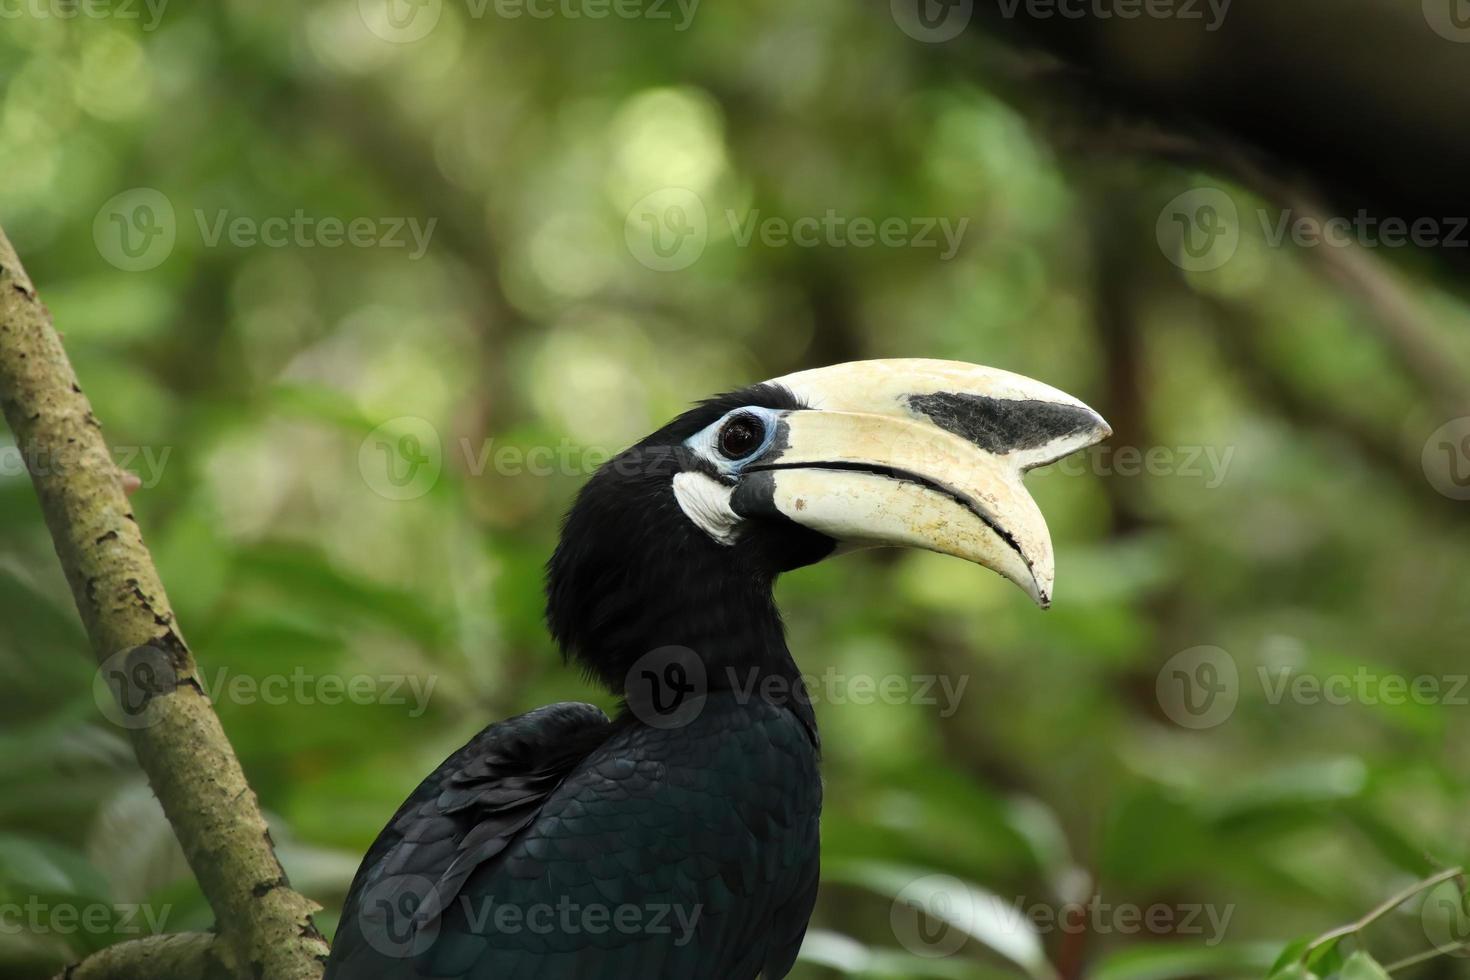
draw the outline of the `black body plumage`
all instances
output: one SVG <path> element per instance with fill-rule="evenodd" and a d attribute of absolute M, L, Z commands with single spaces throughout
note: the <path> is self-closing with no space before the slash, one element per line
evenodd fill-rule
<path fill-rule="evenodd" d="M 718 543 L 684 516 L 670 486 L 674 475 L 703 465 L 683 442 L 734 407 L 800 408 L 790 391 L 761 385 L 705 402 L 609 462 L 582 489 L 548 568 L 548 622 L 563 650 L 611 690 L 623 694 L 630 674 L 650 652 L 676 648 L 697 659 L 702 697 L 697 711 L 665 727 L 630 709 L 611 720 L 591 705 L 551 705 L 488 727 L 441 765 L 405 802 L 373 845 L 352 884 L 327 970 L 328 980 L 599 978 L 747 980 L 784 977 L 795 959 L 817 893 L 820 792 L 817 731 L 771 595 L 777 574 L 827 556 L 835 542 L 788 521 L 755 522 L 732 544 Z"/>

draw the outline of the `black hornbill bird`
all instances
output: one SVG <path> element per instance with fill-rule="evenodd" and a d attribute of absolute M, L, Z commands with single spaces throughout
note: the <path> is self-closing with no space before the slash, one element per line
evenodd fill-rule
<path fill-rule="evenodd" d="M 1082 402 L 1038 382 L 999 370 L 949 361 L 881 359 L 801 372 L 706 400 L 604 465 L 580 491 L 547 571 L 547 621 L 563 652 L 624 701 L 615 719 L 582 702 L 555 704 L 490 725 L 425 779 L 394 815 L 367 854 L 352 884 L 326 973 L 328 980 L 429 978 L 613 980 L 784 978 L 796 958 L 818 890 L 820 785 L 818 728 L 771 593 L 777 575 L 852 548 L 887 545 L 920 547 L 981 563 L 1021 586 L 1044 608 L 1051 598 L 1054 568 L 1049 531 L 1021 476 L 1111 434 L 1105 422 Z"/>

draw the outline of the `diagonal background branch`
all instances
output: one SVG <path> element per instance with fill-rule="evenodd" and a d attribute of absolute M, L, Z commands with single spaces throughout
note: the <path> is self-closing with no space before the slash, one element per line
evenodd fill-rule
<path fill-rule="evenodd" d="M 1009 66 L 1000 87 L 1039 124 L 1042 131 L 1057 149 L 1086 158 L 1151 159 L 1212 172 L 1276 205 L 1284 215 L 1322 229 L 1336 214 L 1322 202 L 1322 195 L 1305 171 L 1287 171 L 1263 150 L 1191 119 L 1139 119 L 1087 86 L 1088 76 L 1057 66 L 1038 67 L 1026 63 Z M 1398 270 L 1359 243 L 1326 243 L 1299 250 L 1308 266 L 1335 288 L 1362 304 L 1364 328 L 1372 331 L 1385 351 L 1420 387 L 1437 412 L 1447 419 L 1470 412 L 1470 390 L 1456 352 Z"/>
<path fill-rule="evenodd" d="M 269 980 L 316 980 L 329 948 L 310 917 L 316 906 L 288 885 L 254 794 L 209 701 L 196 679 L 197 667 L 179 629 L 95 417 L 61 345 L 60 338 L 8 239 L 0 230 L 0 407 L 26 462 L 62 566 L 96 656 L 121 697 L 135 752 L 218 921 L 223 942 L 210 953 L 214 961 L 228 961 L 234 974 Z M 119 952 L 116 976 L 137 976 L 136 963 Z M 73 976 L 103 976 L 86 964 L 70 971 Z M 141 975 L 167 977 L 150 969 Z"/>
<path fill-rule="evenodd" d="M 1470 280 L 1470 250 L 1446 222 L 1470 212 L 1464 173 L 1470 165 L 1470 130 L 1463 125 L 1463 104 L 1437 93 L 1464 92 L 1470 85 L 1465 33 L 1449 19 L 1453 4 L 1364 0 L 1231 0 L 1227 3 L 1168 4 L 1163 12 L 1121 17 L 1113 6 L 1076 3 L 1066 17 L 1054 5 L 977 0 L 964 24 L 967 43 L 949 44 L 970 72 L 996 63 L 996 45 L 1034 62 L 1040 54 L 1061 66 L 1088 95 L 1094 120 L 1122 115 L 1149 120 L 1172 132 L 1199 125 L 1237 146 L 1257 147 L 1269 153 L 1273 171 L 1292 174 L 1293 182 L 1313 187 L 1328 214 L 1434 221 L 1444 236 L 1424 251 L 1463 284 Z"/>

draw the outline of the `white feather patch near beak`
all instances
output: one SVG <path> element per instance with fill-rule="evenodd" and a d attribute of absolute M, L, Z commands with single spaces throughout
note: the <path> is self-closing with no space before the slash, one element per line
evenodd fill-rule
<path fill-rule="evenodd" d="M 731 498 L 734 488 L 718 481 L 705 473 L 692 471 L 677 473 L 673 479 L 674 496 L 687 517 L 716 541 L 727 546 L 736 543 L 737 527 L 741 520 L 731 507 Z"/>

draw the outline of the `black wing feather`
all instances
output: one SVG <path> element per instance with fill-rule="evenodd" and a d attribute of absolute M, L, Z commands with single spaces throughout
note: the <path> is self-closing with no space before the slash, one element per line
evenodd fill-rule
<path fill-rule="evenodd" d="M 414 977 L 408 966 L 421 944 L 409 937 L 409 915 L 430 923 L 459 892 L 466 878 L 481 863 L 497 854 L 534 819 L 545 798 L 586 755 L 606 738 L 612 726 L 604 712 L 592 705 L 572 702 L 551 705 L 488 726 L 429 775 L 401 806 L 369 850 L 349 890 L 326 974 L 326 978 Z M 368 902 L 384 903 L 392 922 L 384 922 Z"/>
<path fill-rule="evenodd" d="M 560 704 L 492 726 L 439 768 L 405 803 L 368 855 L 349 896 L 327 973 L 328 980 L 401 980 L 436 977 L 464 980 L 676 980 L 683 977 L 740 980 L 784 978 L 796 956 L 816 894 L 821 787 L 810 729 L 789 711 L 763 702 L 739 703 L 729 695 L 711 697 L 699 719 L 684 729 L 658 730 L 623 718 L 615 724 L 589 705 Z M 631 912 L 630 925 L 616 926 L 612 916 Z M 537 929 L 534 913 L 548 913 Z"/>

